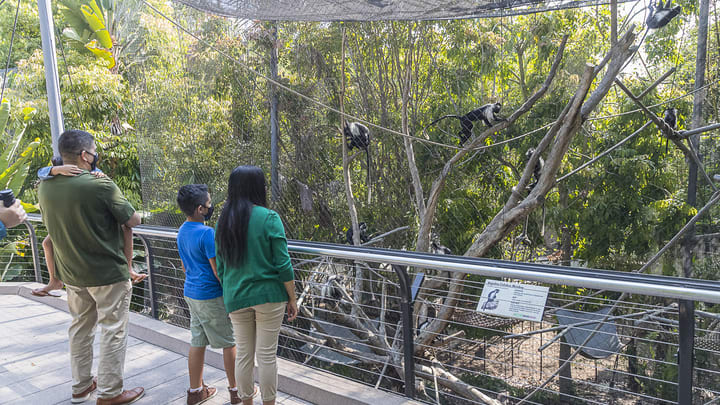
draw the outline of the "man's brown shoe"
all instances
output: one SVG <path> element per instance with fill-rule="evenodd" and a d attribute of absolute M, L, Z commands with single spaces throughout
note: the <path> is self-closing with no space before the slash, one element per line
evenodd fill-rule
<path fill-rule="evenodd" d="M 136 387 L 131 390 L 125 390 L 119 395 L 115 397 L 111 398 L 98 398 L 96 404 L 97 405 L 124 405 L 132 403 L 136 401 L 141 398 L 144 394 L 144 388 L 140 387 Z"/>
<path fill-rule="evenodd" d="M 87 389 L 82 392 L 78 394 L 72 394 L 71 403 L 80 403 L 84 402 L 89 399 L 92 394 L 97 388 L 97 378 L 93 378 L 91 385 Z"/>
<path fill-rule="evenodd" d="M 195 405 L 200 404 L 210 399 L 215 396 L 217 390 L 213 387 L 209 387 L 203 383 L 201 390 L 196 392 L 191 392 L 188 388 L 187 395 L 187 405 Z"/>

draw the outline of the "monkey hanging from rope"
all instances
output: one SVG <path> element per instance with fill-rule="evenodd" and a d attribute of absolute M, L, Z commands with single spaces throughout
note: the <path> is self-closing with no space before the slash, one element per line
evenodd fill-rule
<path fill-rule="evenodd" d="M 461 125 L 461 129 L 457 135 L 460 139 L 459 144 L 461 146 L 472 136 L 472 130 L 474 126 L 473 122 L 482 120 L 488 128 L 499 122 L 506 121 L 508 120 L 498 115 L 502 107 L 501 103 L 497 102 L 495 103 L 486 104 L 462 116 L 454 115 L 445 115 L 435 120 L 426 126 L 426 128 L 433 125 L 442 120 L 448 118 L 455 118 L 459 120 Z"/>
<path fill-rule="evenodd" d="M 668 0 L 664 7 L 661 0 L 657 0 L 657 5 L 654 7 L 651 0 L 648 6 L 649 12 L 646 22 L 648 29 L 658 29 L 663 27 L 668 24 L 671 20 L 679 14 L 682 9 L 680 5 L 671 8 L 672 0 Z"/>
<path fill-rule="evenodd" d="M 348 149 L 349 152 L 354 148 L 365 150 L 366 154 L 367 174 L 366 180 L 368 191 L 368 204 L 370 203 L 372 190 L 371 183 L 371 165 L 370 148 L 371 138 L 369 129 L 364 125 L 358 122 L 352 122 L 350 123 L 346 123 L 343 131 Z"/>

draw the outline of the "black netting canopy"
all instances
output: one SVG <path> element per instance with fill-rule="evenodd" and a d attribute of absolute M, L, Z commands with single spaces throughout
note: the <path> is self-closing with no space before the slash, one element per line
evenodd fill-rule
<path fill-rule="evenodd" d="M 611 0 L 436 0 L 174 0 L 200 10 L 223 16 L 260 20 L 299 21 L 368 21 L 391 20 L 436 20 L 498 17 L 596 5 L 608 4 Z M 618 0 L 619 3 L 632 0 Z"/>

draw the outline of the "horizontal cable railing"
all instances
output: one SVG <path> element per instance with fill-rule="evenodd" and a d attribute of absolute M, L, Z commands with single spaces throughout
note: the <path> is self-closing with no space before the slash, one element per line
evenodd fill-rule
<path fill-rule="evenodd" d="M 570 404 L 685 404 L 681 393 L 687 390 L 693 403 L 712 403 L 720 394 L 720 282 L 577 268 L 294 241 L 287 242 L 293 260 L 300 313 L 297 320 L 282 326 L 279 353 L 282 357 L 381 389 L 402 393 L 428 403 L 465 404 L 565 403 Z M 136 226 L 134 270 L 149 273 L 149 279 L 133 288 L 132 310 L 180 326 L 189 327 L 189 312 L 183 298 L 184 278 L 175 242 L 176 229 Z M 486 283 L 500 279 L 515 286 L 549 287 L 549 291 L 538 321 L 499 316 L 478 309 Z M 34 279 L 33 261 L 25 256 L 23 264 L 24 280 Z M 682 372 L 682 361 L 690 358 L 691 373 Z M 45 235 L 42 224 L 34 223 L 38 239 Z M 513 297 L 503 297 L 498 303 L 510 303 Z M 48 272 L 42 266 L 42 277 L 45 282 Z M 39 261 L 44 267 L 44 255 L 39 251 Z M 23 238 L 21 228 L 15 237 Z"/>

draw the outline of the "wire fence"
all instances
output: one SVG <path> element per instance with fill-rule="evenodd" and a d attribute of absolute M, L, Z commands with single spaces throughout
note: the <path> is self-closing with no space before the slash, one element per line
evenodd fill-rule
<path fill-rule="evenodd" d="M 300 313 L 297 320 L 282 327 L 278 352 L 281 357 L 380 389 L 407 394 L 427 403 L 452 404 L 552 404 L 665 404 L 688 403 L 677 399 L 683 384 L 677 363 L 683 355 L 682 331 L 693 330 L 694 351 L 691 385 L 692 403 L 705 404 L 720 398 L 720 288 L 717 283 L 691 279 L 664 282 L 666 278 L 613 272 L 575 274 L 571 268 L 461 258 L 453 256 L 419 254 L 381 249 L 355 248 L 292 241 L 290 248 L 295 270 Z M 187 329 L 190 314 L 182 296 L 184 279 L 174 238 L 175 229 L 142 226 L 136 233 L 133 265 L 136 271 L 150 273 L 149 279 L 133 288 L 132 310 Z M 482 291 L 490 279 L 475 270 L 486 267 L 514 285 L 549 287 L 541 321 L 530 321 L 478 311 L 479 303 L 488 297 Z M 3 268 L 17 269 L 10 281 L 26 281 L 35 279 L 27 229 L 15 228 L 9 237 L 9 241 L 24 241 L 20 249 L 25 255 L 0 256 Z M 695 302 L 693 316 L 681 316 L 677 299 L 668 296 L 684 297 L 686 292 L 709 302 Z M 577 287 L 583 276 L 591 287 L 603 286 L 610 280 L 624 280 L 615 291 Z M 563 373 L 557 370 L 580 345 L 584 347 Z M 523 281 L 517 275 L 533 269 L 542 272 Z M 45 234 L 41 223 L 32 223 L 40 241 Z M 656 285 L 657 295 L 647 293 L 644 285 Z M 41 254 L 43 281 L 47 281 L 47 271 Z M 523 398 L 538 387 L 540 391 L 522 402 Z M 583 346 L 584 340 L 597 328 L 596 334 Z M 514 298 L 498 298 L 500 306 Z M 445 323 L 444 328 L 435 329 L 438 319 Z M 568 280 L 564 282 L 541 282 L 537 280 Z M 455 269 L 467 268 L 461 277 Z M 637 293 L 620 295 L 627 290 Z"/>

